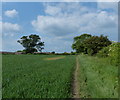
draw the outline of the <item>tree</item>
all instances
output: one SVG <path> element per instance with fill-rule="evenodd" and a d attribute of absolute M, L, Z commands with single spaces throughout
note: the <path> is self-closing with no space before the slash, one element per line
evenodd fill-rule
<path fill-rule="evenodd" d="M 107 36 L 100 35 L 102 36 L 98 37 L 100 36 L 93 36 L 90 38 L 85 40 L 84 43 L 85 48 L 87 48 L 87 52 L 89 55 L 93 55 L 97 53 L 98 53 L 98 51 L 102 49 L 104 47 L 106 47 L 111 44 L 111 42 L 107 37 Z"/>
<path fill-rule="evenodd" d="M 82 34 L 82 35 L 74 37 L 74 43 L 72 45 L 73 50 L 76 50 L 77 53 L 84 52 L 86 51 L 83 43 L 85 42 L 82 42 L 91 37 L 93 37 L 89 34 Z"/>
<path fill-rule="evenodd" d="M 17 41 L 17 42 L 21 44 L 25 49 L 24 51 L 27 53 L 31 53 L 39 51 L 41 52 L 43 48 L 44 50 L 44 42 L 41 42 L 41 39 L 38 35 L 32 34 L 28 36 L 25 36 L 21 37 L 21 39 Z"/>

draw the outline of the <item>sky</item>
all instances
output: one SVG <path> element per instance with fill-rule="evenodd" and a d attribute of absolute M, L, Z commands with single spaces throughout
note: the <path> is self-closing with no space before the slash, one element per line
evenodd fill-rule
<path fill-rule="evenodd" d="M 40 36 L 43 42 L 45 42 L 44 52 L 53 52 L 51 51 L 60 52 L 69 52 L 73 51 L 71 47 L 71 46 L 73 42 L 73 38 L 80 35 L 84 33 L 88 33 L 88 34 L 100 36 L 102 33 L 104 36 L 108 36 L 108 38 L 112 41 L 118 41 L 118 11 L 117 2 L 3 2 L 2 5 L 2 16 L 0 16 L 0 25 L 2 25 L 2 36 L 2 47 L 0 51 L 15 51 L 25 49 L 16 41 L 18 40 L 23 36 L 27 36 L 31 34 L 36 34 Z"/>

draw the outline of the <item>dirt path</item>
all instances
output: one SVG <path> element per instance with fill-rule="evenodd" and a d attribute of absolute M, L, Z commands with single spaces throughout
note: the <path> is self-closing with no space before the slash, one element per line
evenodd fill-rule
<path fill-rule="evenodd" d="M 79 89 L 80 91 L 79 87 L 80 87 L 78 78 L 79 72 L 79 66 L 78 55 L 76 58 L 76 66 L 73 79 L 73 98 L 79 98 L 80 98 L 79 93 L 80 92 Z M 77 99 L 77 100 L 78 100 L 79 99 Z"/>
<path fill-rule="evenodd" d="M 43 60 L 53 60 L 62 59 L 66 57 L 64 56 L 59 56 L 61 57 L 56 57 L 46 58 Z"/>

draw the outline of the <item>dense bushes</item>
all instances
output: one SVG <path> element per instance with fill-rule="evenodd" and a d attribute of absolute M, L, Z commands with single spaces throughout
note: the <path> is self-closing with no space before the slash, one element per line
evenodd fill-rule
<path fill-rule="evenodd" d="M 120 43 L 112 43 L 110 46 L 106 47 L 99 51 L 100 52 L 96 55 L 99 57 L 109 57 L 112 64 L 119 65 L 120 64 L 119 60 L 120 62 L 120 52 L 119 54 L 120 50 Z"/>
<path fill-rule="evenodd" d="M 113 43 L 113 44 L 109 46 L 109 57 L 111 58 L 111 62 L 116 65 L 119 65 L 120 64 L 119 60 L 120 62 L 120 43 Z"/>
<path fill-rule="evenodd" d="M 108 47 L 104 47 L 103 49 L 98 52 L 97 56 L 100 57 L 108 57 L 109 53 L 109 45 Z"/>
<path fill-rule="evenodd" d="M 84 43 L 85 48 L 87 48 L 87 54 L 92 55 L 94 55 L 98 53 L 101 49 L 110 45 L 111 43 L 111 41 L 106 37 L 108 36 L 104 36 L 103 35 L 99 36 L 93 36 L 90 38 L 85 40 Z"/>

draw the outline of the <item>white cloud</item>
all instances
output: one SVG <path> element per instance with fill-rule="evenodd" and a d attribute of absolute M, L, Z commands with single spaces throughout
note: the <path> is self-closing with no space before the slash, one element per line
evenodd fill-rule
<path fill-rule="evenodd" d="M 46 45 L 45 46 L 45 50 L 48 51 L 54 51 L 54 50 L 58 52 L 71 51 L 71 45 L 73 41 L 73 37 L 77 36 L 84 33 L 90 33 L 93 35 L 98 35 L 103 34 L 109 36 L 110 39 L 115 40 L 117 39 L 117 33 L 118 35 L 117 29 L 118 31 L 117 23 L 118 21 L 117 14 L 112 12 L 108 12 L 104 10 L 100 9 L 95 9 L 95 10 L 88 8 L 90 7 L 86 8 L 85 6 L 81 6 L 80 3 L 59 3 L 58 5 L 54 5 L 54 6 L 49 4 L 45 5 L 45 8 L 49 8 L 55 8 L 52 10 L 54 11 L 54 9 L 59 9 L 61 10 L 56 10 L 56 12 L 54 14 L 51 10 L 47 10 L 47 12 L 46 13 L 46 9 L 45 10 L 46 15 L 38 15 L 36 19 L 31 22 L 35 30 L 41 34 L 39 35 L 43 35 L 43 37 L 42 38 Z"/>
<path fill-rule="evenodd" d="M 76 24 L 72 22 L 75 21 L 73 22 L 77 21 L 73 18 L 71 17 L 67 18 L 69 17 L 62 17 L 64 18 L 59 17 L 45 16 L 39 16 L 38 15 L 37 20 L 32 21 L 32 25 L 35 27 L 36 31 L 48 34 L 53 34 L 59 36 L 64 35 L 68 35 L 66 34 L 73 32 L 71 33 L 75 32 L 75 31 L 77 27 L 77 23 L 78 24 L 77 22 Z"/>
<path fill-rule="evenodd" d="M 2 41 L 2 47 L 1 51 L 9 51 L 13 52 L 19 50 L 23 50 L 22 44 L 21 46 L 17 41 L 18 39 L 20 39 L 15 36 L 3 36 Z"/>
<path fill-rule="evenodd" d="M 46 11 L 45 9 L 45 13 L 52 15 L 56 15 L 60 13 L 61 12 L 61 8 L 56 7 L 52 6 L 47 6 Z"/>
<path fill-rule="evenodd" d="M 0 48 L 0 51 L 12 51 L 12 52 L 17 50 L 18 49 L 23 49 L 22 46 L 17 43 L 18 37 L 17 38 L 18 34 L 17 33 L 21 31 L 21 26 L 17 24 L 10 23 L 6 22 L 0 22 L 0 27 L 1 25 L 0 30 L 1 34 L 2 32 L 1 36 L 2 34 L 1 39 L 2 37 L 2 41 L 1 45 L 2 43 L 2 48 Z"/>
<path fill-rule="evenodd" d="M 17 34 L 15 33 L 20 32 L 21 26 L 17 24 L 14 24 L 6 22 L 0 22 L 0 26 L 2 26 L 0 29 L 0 31 L 2 31 L 3 36 L 14 36 L 14 34 Z"/>
<path fill-rule="evenodd" d="M 8 23 L 9 22 L 6 22 L 2 23 L 3 32 L 6 32 L 4 33 L 9 32 L 16 32 L 20 31 L 20 25 L 16 24 Z"/>
<path fill-rule="evenodd" d="M 111 9 L 117 12 L 118 8 L 118 3 L 116 2 L 97 2 L 98 6 L 98 9 Z"/>
<path fill-rule="evenodd" d="M 14 9 L 12 10 L 8 10 L 3 13 L 8 17 L 11 17 L 12 18 L 16 16 L 17 16 L 18 12 Z"/>
<path fill-rule="evenodd" d="M 39 15 L 36 20 L 32 21 L 32 24 L 36 31 L 45 34 L 51 34 L 57 36 L 61 36 L 73 34 L 80 34 L 84 32 L 100 33 L 100 31 L 103 35 L 102 30 L 106 30 L 105 33 L 111 33 L 111 28 L 113 29 L 117 27 L 117 15 L 110 13 L 109 13 L 106 11 L 99 11 L 91 12 L 89 8 L 87 9 L 89 10 L 84 9 L 80 9 L 82 8 L 80 4 L 79 6 L 79 3 L 71 4 L 73 5 L 65 4 L 67 5 L 62 5 L 62 11 L 64 8 L 64 12 L 59 12 L 59 14 L 55 16 L 43 15 Z M 58 5 L 56 9 L 59 9 L 61 6 Z M 48 11 L 47 13 L 49 13 Z M 50 5 L 49 6 L 50 8 Z M 50 12 L 51 14 L 51 11 Z M 70 11 L 72 12 L 69 12 Z M 89 12 L 86 12 L 87 11 Z"/>

